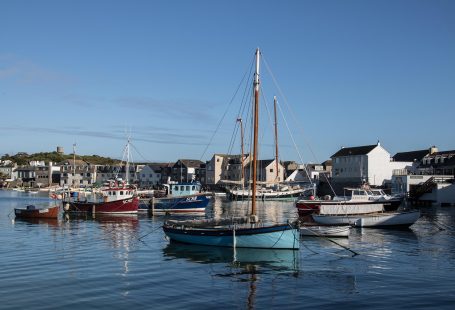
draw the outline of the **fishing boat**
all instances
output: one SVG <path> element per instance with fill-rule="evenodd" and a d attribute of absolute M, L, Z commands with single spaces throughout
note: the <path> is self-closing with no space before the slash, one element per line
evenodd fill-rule
<path fill-rule="evenodd" d="M 169 195 L 162 198 L 155 198 L 150 200 L 149 208 L 155 213 L 194 213 L 205 212 L 206 207 L 212 199 L 213 195 L 212 193 L 206 193 L 201 191 L 201 184 L 198 182 L 188 182 L 184 183 L 180 183 L 167 185 Z"/>
<path fill-rule="evenodd" d="M 401 227 L 406 228 L 412 225 L 419 219 L 421 215 L 420 210 L 411 210 L 413 211 L 393 212 L 387 212 L 380 214 L 376 214 L 366 215 L 359 218 L 354 222 L 354 227 L 378 227 L 376 228 Z"/>
<path fill-rule="evenodd" d="M 16 208 L 14 209 L 15 215 L 16 217 L 21 218 L 57 218 L 59 213 L 59 206 L 50 207 L 48 208 L 37 208 L 37 207 L 33 205 L 29 205 L 24 209 Z"/>
<path fill-rule="evenodd" d="M 128 140 L 124 154 L 126 154 L 126 181 L 124 181 L 120 178 L 108 181 L 105 187 L 99 191 L 93 193 L 88 200 L 86 195 L 82 200 L 76 192 L 73 196 L 69 193 L 65 193 L 63 200 L 62 200 L 64 211 L 69 213 L 100 214 L 109 214 L 113 215 L 130 214 L 135 214 L 138 212 L 139 200 L 134 186 L 128 184 L 129 176 L 129 147 L 130 141 Z"/>
<path fill-rule="evenodd" d="M 72 200 L 68 194 L 68 198 L 63 199 L 64 212 L 75 213 L 106 214 L 133 214 L 138 212 L 139 200 L 135 193 L 135 187 L 126 185 L 124 182 L 120 181 L 111 181 L 108 187 L 101 189 L 101 195 L 92 195 L 90 200 L 79 200 L 76 195 Z"/>
<path fill-rule="evenodd" d="M 204 221 L 192 221 L 178 222 L 166 221 L 163 226 L 164 233 L 172 240 L 185 243 L 204 245 L 227 247 L 281 249 L 299 249 L 299 228 L 297 223 L 285 223 L 270 225 L 259 221 L 256 211 L 256 194 L 258 146 L 259 110 L 259 73 L 260 53 L 258 48 L 256 51 L 256 66 L 253 85 L 254 102 L 253 125 L 253 153 L 251 165 L 252 169 L 252 186 L 251 209 L 250 216 L 241 220 L 227 219 L 220 222 L 216 220 Z"/>
<path fill-rule="evenodd" d="M 350 226 L 326 226 L 310 224 L 302 224 L 300 227 L 300 233 L 302 236 L 321 237 L 349 237 L 350 233 Z"/>

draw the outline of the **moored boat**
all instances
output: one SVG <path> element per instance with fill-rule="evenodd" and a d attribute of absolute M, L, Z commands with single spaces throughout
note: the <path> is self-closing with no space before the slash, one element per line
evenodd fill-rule
<path fill-rule="evenodd" d="M 105 214 L 132 214 L 137 213 L 139 204 L 139 198 L 136 196 L 134 187 L 128 186 L 124 183 L 113 182 L 110 182 L 108 187 L 101 190 L 101 195 L 93 195 L 90 200 L 79 200 L 75 199 L 71 200 L 70 198 L 62 200 L 65 212 L 74 213 Z"/>
<path fill-rule="evenodd" d="M 163 226 L 164 233 L 171 239 L 178 242 L 203 245 L 227 247 L 252 248 L 287 249 L 299 249 L 298 223 L 293 223 L 274 225 L 264 225 L 257 223 L 249 223 L 247 218 L 242 220 L 236 219 L 224 221 L 210 220 L 194 221 L 166 221 Z"/>
<path fill-rule="evenodd" d="M 57 206 L 46 208 L 37 208 L 37 207 L 33 205 L 29 205 L 24 209 L 16 208 L 14 209 L 15 215 L 16 217 L 23 218 L 57 218 L 59 213 L 59 206 Z"/>
<path fill-rule="evenodd" d="M 295 199 L 303 194 L 307 190 L 306 188 L 285 186 L 281 188 L 263 188 L 256 191 L 256 198 L 263 200 L 270 200 L 291 199 Z M 227 197 L 232 200 L 246 200 L 252 198 L 252 191 L 247 189 L 232 189 L 227 192 Z"/>
<path fill-rule="evenodd" d="M 313 214 L 312 216 L 315 222 L 322 225 L 349 225 L 357 227 L 379 227 L 408 227 L 415 223 L 420 217 L 420 210 L 410 210 L 412 211 L 392 212 L 381 212 L 368 214 L 348 215 L 319 215 Z"/>
<path fill-rule="evenodd" d="M 167 197 L 159 198 L 154 198 L 150 200 L 149 210 L 155 213 L 196 213 L 205 212 L 206 207 L 212 199 L 213 193 L 201 192 L 201 184 L 198 182 L 188 182 L 186 183 L 180 183 L 169 185 L 167 185 L 169 194 Z"/>
<path fill-rule="evenodd" d="M 360 188 L 345 188 L 349 195 L 343 196 L 335 196 L 332 200 L 328 197 L 325 199 L 301 199 L 296 202 L 296 207 L 300 216 L 305 216 L 313 214 L 337 214 L 341 213 L 346 215 L 355 214 L 363 214 L 383 211 L 384 209 L 391 210 L 392 208 L 392 202 L 385 199 L 374 198 L 369 194 L 367 190 Z M 394 205 L 395 211 L 398 205 Z"/>
<path fill-rule="evenodd" d="M 395 227 L 401 227 L 405 228 L 412 225 L 419 219 L 421 215 L 420 210 L 410 210 L 412 211 L 394 212 L 387 212 L 380 214 L 376 214 L 366 215 L 361 217 L 354 222 L 354 227 L 376 227 L 380 228 Z"/>

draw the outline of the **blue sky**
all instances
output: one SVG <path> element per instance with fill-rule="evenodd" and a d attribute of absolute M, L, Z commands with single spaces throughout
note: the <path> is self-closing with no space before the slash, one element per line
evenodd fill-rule
<path fill-rule="evenodd" d="M 2 110 L 0 153 L 53 151 L 59 144 L 69 153 L 76 141 L 78 153 L 121 157 L 128 131 L 137 152 L 132 156 L 135 161 L 174 161 L 180 158 L 207 159 L 214 153 L 228 153 L 241 95 L 229 104 L 243 76 L 249 69 L 256 46 L 260 48 L 271 72 L 261 68 L 264 101 L 271 101 L 276 94 L 286 117 L 279 120 L 282 159 L 303 161 L 323 162 L 341 147 L 374 144 L 378 140 L 391 153 L 421 149 L 436 145 L 441 150 L 455 149 L 453 122 L 455 114 L 455 1 L 386 0 L 378 1 L 196 1 L 29 1 L 0 1 L 0 106 Z M 261 120 L 263 158 L 273 157 L 270 123 L 267 116 Z M 227 114 L 208 149 L 204 152 L 225 110 Z M 287 132 L 287 122 L 298 150 Z M 239 152 L 237 137 L 233 152 Z M 275 77 L 278 88 L 272 84 Z"/>

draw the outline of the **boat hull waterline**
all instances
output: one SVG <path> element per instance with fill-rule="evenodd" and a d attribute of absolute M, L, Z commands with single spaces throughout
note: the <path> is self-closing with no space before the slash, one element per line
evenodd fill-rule
<path fill-rule="evenodd" d="M 386 227 L 408 227 L 415 223 L 420 217 L 420 211 L 401 212 L 389 212 L 373 214 L 355 215 L 350 215 L 346 216 L 340 215 L 311 215 L 316 223 L 324 225 L 350 225 L 358 227 L 379 227 L 377 228 Z"/>
<path fill-rule="evenodd" d="M 376 227 L 381 228 L 381 227 L 385 228 L 393 226 L 394 227 L 408 227 L 412 225 L 420 218 L 421 214 L 419 210 L 414 210 L 416 211 L 411 211 L 405 212 L 367 216 L 359 218 L 358 220 L 354 222 L 354 226 L 359 227 Z"/>
<path fill-rule="evenodd" d="M 261 227 L 254 227 L 234 229 L 218 228 L 189 228 L 175 227 L 164 225 L 163 229 L 166 235 L 172 240 L 184 243 L 214 246 L 228 247 L 251 248 L 289 249 L 299 249 L 299 229 L 289 225 L 280 225 Z"/>
<path fill-rule="evenodd" d="M 82 202 L 78 201 L 74 202 L 64 202 L 64 211 L 71 213 L 82 213 L 115 214 L 133 214 L 137 213 L 139 204 L 139 200 L 136 196 L 132 198 L 130 198 L 108 202 Z"/>
<path fill-rule="evenodd" d="M 187 213 L 204 212 L 207 206 L 211 200 L 212 196 L 207 195 L 194 195 L 185 197 L 163 198 L 155 199 L 153 211 L 159 213 Z"/>
<path fill-rule="evenodd" d="M 57 218 L 59 213 L 59 206 L 54 206 L 56 207 L 52 207 L 44 209 L 14 209 L 15 215 L 16 217 L 21 218 Z"/>

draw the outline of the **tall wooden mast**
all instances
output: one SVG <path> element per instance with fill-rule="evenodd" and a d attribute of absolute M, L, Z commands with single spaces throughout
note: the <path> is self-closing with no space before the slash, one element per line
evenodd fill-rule
<path fill-rule="evenodd" d="M 260 52 L 258 47 L 256 53 L 256 69 L 254 77 L 254 119 L 253 126 L 254 130 L 253 137 L 253 150 L 252 165 L 251 163 L 252 169 L 252 209 L 251 213 L 253 219 L 256 214 L 256 199 L 257 167 L 258 145 L 258 138 L 259 116 L 258 118 L 259 112 L 259 74 Z"/>
<path fill-rule="evenodd" d="M 242 118 L 238 118 L 237 121 L 238 122 L 240 123 L 241 143 L 241 175 L 242 187 L 243 189 L 244 175 L 244 138 L 243 125 Z"/>
<path fill-rule="evenodd" d="M 277 119 L 277 103 L 276 96 L 274 96 L 274 122 L 275 140 L 275 152 L 276 170 L 276 176 L 275 180 L 277 181 L 281 181 L 277 178 L 279 178 L 279 162 L 278 143 L 278 138 Z"/>

